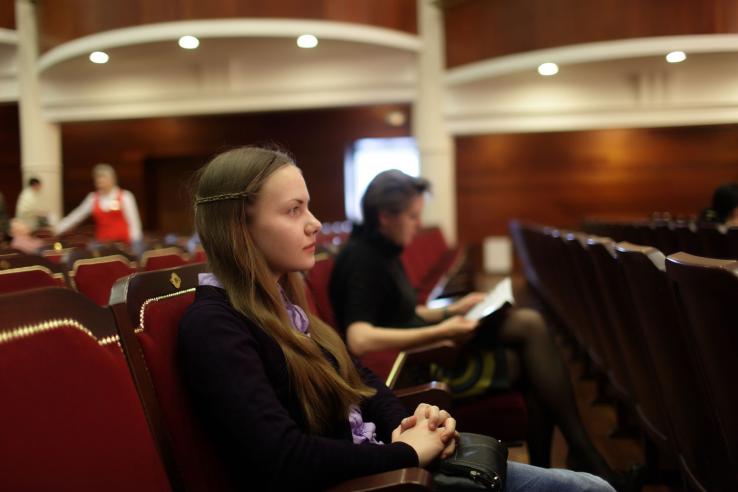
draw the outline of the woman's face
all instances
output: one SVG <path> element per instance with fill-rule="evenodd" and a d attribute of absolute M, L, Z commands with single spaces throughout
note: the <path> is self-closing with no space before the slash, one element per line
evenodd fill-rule
<path fill-rule="evenodd" d="M 95 185 L 97 190 L 102 193 L 108 193 L 115 186 L 115 181 L 109 173 L 105 172 L 98 172 L 94 177 Z"/>
<path fill-rule="evenodd" d="M 300 170 L 295 165 L 285 165 L 272 174 L 264 184 L 253 207 L 249 230 L 255 244 L 261 251 L 271 271 L 277 279 L 287 272 L 309 270 L 314 264 L 314 255 L 316 243 L 316 236 L 322 225 L 309 210 L 309 194 Z"/>
<path fill-rule="evenodd" d="M 403 211 L 396 214 L 392 214 L 388 212 L 380 212 L 380 232 L 386 237 L 396 244 L 404 247 L 409 245 L 421 227 L 421 216 L 424 205 L 424 196 L 420 194 L 412 198 L 407 208 Z"/>

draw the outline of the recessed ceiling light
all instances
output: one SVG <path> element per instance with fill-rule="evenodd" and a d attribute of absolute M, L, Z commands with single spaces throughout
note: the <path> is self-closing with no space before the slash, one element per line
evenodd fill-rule
<path fill-rule="evenodd" d="M 297 39 L 297 46 L 301 48 L 313 48 L 318 45 L 318 41 L 317 37 L 311 34 L 302 34 Z"/>
<path fill-rule="evenodd" d="M 190 35 L 186 35 L 179 38 L 178 43 L 179 46 L 184 49 L 196 49 L 200 43 L 198 38 Z"/>
<path fill-rule="evenodd" d="M 109 56 L 106 52 L 100 51 L 93 51 L 89 56 L 89 60 L 94 63 L 99 64 L 104 64 L 108 62 L 109 60 Z"/>
<path fill-rule="evenodd" d="M 683 51 L 672 51 L 666 55 L 666 61 L 670 63 L 679 63 L 685 60 L 687 56 L 686 55 Z"/>
<path fill-rule="evenodd" d="M 557 74 L 559 70 L 557 64 L 551 62 L 547 62 L 542 64 L 538 66 L 538 73 L 543 76 L 551 76 Z"/>

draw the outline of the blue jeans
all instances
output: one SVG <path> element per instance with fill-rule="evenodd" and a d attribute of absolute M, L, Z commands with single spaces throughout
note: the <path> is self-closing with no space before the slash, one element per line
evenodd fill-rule
<path fill-rule="evenodd" d="M 521 491 L 532 492 L 614 492 L 613 488 L 604 480 L 591 474 L 562 469 L 550 469 L 537 467 L 521 463 L 508 461 L 505 492 L 517 492 Z"/>

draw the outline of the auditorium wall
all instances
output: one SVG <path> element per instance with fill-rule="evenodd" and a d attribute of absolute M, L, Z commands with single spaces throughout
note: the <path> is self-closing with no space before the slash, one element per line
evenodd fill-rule
<path fill-rule="evenodd" d="M 721 183 L 738 180 L 738 124 L 665 128 L 596 130 L 564 132 L 477 135 L 456 137 L 458 234 L 460 242 L 479 245 L 485 236 L 506 234 L 509 218 L 516 218 L 563 227 L 576 227 L 584 217 L 622 218 L 647 217 L 653 212 L 667 211 L 676 214 L 696 214 L 709 203 L 713 189 Z"/>
<path fill-rule="evenodd" d="M 291 1 L 252 0 L 247 2 L 238 0 L 159 0 L 66 0 L 62 2 L 46 0 L 37 4 L 41 50 L 45 51 L 65 42 L 104 31 L 155 23 L 196 20 L 242 18 L 258 18 L 319 20 L 356 23 L 413 33 L 417 31 L 416 5 L 414 0 L 331 0 Z"/>
<path fill-rule="evenodd" d="M 567 45 L 647 37 L 734 33 L 738 32 L 738 0 L 714 0 L 702 2 L 691 0 L 601 0 L 596 2 L 577 0 L 517 0 L 513 2 L 482 0 L 441 0 L 448 6 L 444 11 L 447 67 L 453 67 L 506 55 Z"/>
<path fill-rule="evenodd" d="M 138 200 L 144 228 L 166 230 L 190 228 L 188 186 L 193 172 L 219 151 L 246 144 L 278 144 L 293 153 L 302 169 L 311 192 L 312 207 L 317 216 L 324 221 L 340 220 L 345 216 L 343 197 L 343 167 L 345 150 L 358 138 L 409 136 L 408 123 L 398 127 L 389 125 L 385 120 L 389 112 L 399 109 L 409 114 L 409 105 L 379 105 L 365 107 L 209 116 L 159 118 L 97 122 L 62 123 L 62 137 L 64 172 L 64 209 L 67 213 L 82 200 L 92 187 L 90 171 L 96 162 L 109 162 L 117 168 L 121 185 L 133 191 Z"/>

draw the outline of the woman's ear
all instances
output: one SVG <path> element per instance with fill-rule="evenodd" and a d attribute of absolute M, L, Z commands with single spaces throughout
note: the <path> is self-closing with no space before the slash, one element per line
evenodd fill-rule
<path fill-rule="evenodd" d="M 381 231 L 385 230 L 393 215 L 390 212 L 386 211 L 379 211 L 377 216 L 379 229 Z"/>

